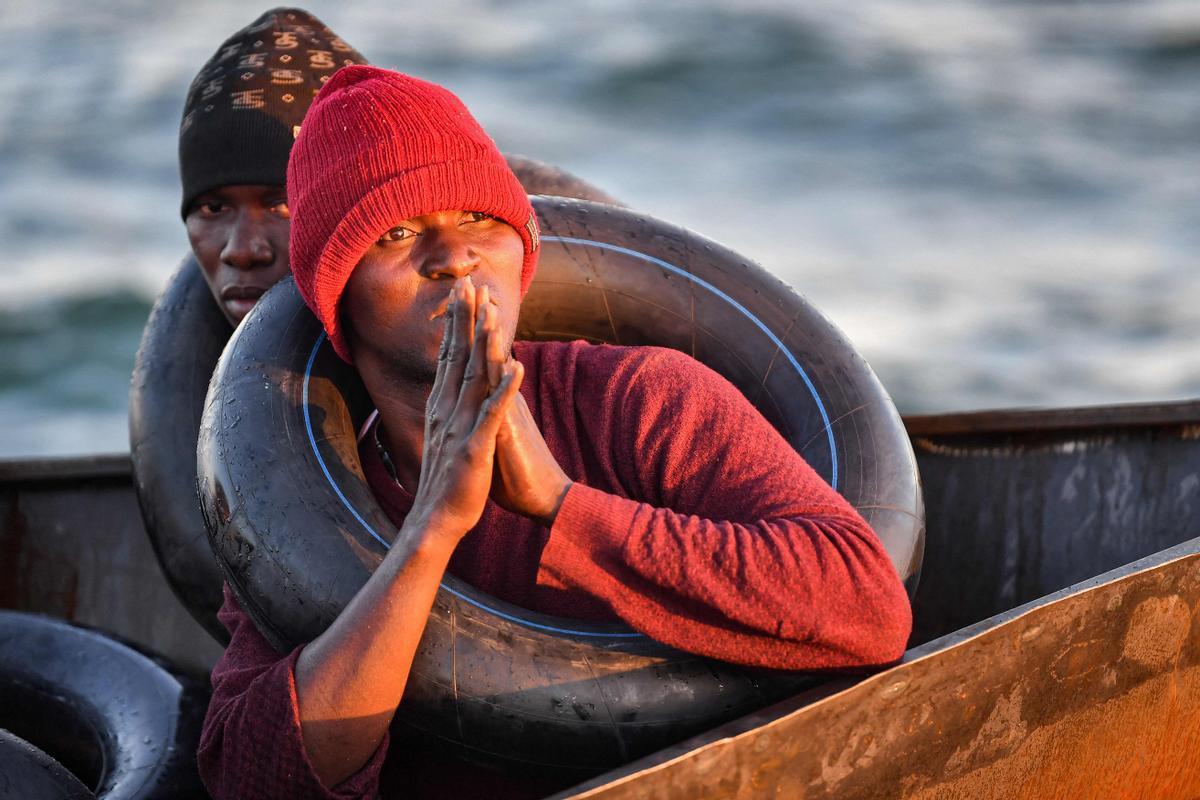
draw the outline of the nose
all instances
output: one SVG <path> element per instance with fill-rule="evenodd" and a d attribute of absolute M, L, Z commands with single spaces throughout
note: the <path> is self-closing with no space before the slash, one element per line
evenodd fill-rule
<path fill-rule="evenodd" d="M 428 245 L 421 262 L 421 271 L 424 276 L 433 279 L 448 279 L 453 280 L 470 274 L 479 266 L 480 257 L 469 236 L 458 230 L 456 226 L 448 226 L 437 230 L 435 236 L 429 237 Z M 426 234 L 434 232 L 427 229 Z"/>
<path fill-rule="evenodd" d="M 238 270 L 247 270 L 269 265 L 274 261 L 274 252 L 266 231 L 266 221 L 251 211 L 245 209 L 238 211 L 221 254 L 222 262 Z"/>

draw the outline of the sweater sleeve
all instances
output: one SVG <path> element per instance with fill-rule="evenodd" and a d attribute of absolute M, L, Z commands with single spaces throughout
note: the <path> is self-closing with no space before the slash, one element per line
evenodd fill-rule
<path fill-rule="evenodd" d="M 730 383 L 686 355 L 657 349 L 631 367 L 619 366 L 608 384 L 576 389 L 598 399 L 593 443 L 608 451 L 616 495 L 577 482 L 567 494 L 549 535 L 539 577 L 594 594 L 636 630 L 676 648 L 731 662 L 778 669 L 823 669 L 882 665 L 900 658 L 911 629 L 911 611 L 905 590 L 881 542 L 861 516 L 810 467 Z"/>
<path fill-rule="evenodd" d="M 204 723 L 197 757 L 201 776 L 213 799 L 264 800 L 271 798 L 315 798 L 334 800 L 375 797 L 388 744 L 387 735 L 362 769 L 331 789 L 322 785 L 304 748 L 295 685 L 294 667 L 302 646 L 285 655 L 273 650 L 225 585 L 224 603 L 217 617 L 231 634 L 231 641 L 212 673 L 213 692 Z"/>

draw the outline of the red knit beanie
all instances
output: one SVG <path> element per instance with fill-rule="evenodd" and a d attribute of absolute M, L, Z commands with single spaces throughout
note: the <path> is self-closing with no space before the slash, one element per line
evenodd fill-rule
<path fill-rule="evenodd" d="M 385 232 L 407 218 L 449 210 L 477 211 L 492 215 L 512 226 L 523 239 L 525 255 L 521 275 L 521 296 L 528 290 L 536 267 L 539 238 L 536 218 L 527 194 L 488 135 L 457 97 L 443 87 L 387 69 L 358 65 L 343 67 L 326 83 L 313 102 L 292 149 L 287 172 L 287 192 L 291 214 L 290 259 L 295 281 L 303 298 L 322 323 L 336 352 L 349 362 L 349 352 L 339 326 L 337 307 L 351 272 L 368 248 Z"/>

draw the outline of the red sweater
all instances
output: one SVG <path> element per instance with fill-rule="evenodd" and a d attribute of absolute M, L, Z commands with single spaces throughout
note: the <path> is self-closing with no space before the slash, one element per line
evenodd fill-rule
<path fill-rule="evenodd" d="M 461 542 L 450 563 L 451 572 L 484 591 L 526 608 L 554 615 L 597 620 L 620 619 L 650 637 L 680 649 L 736 663 L 790 670 L 882 665 L 901 656 L 912 624 L 907 595 L 884 549 L 865 521 L 833 491 L 728 382 L 688 356 L 667 349 L 517 342 L 514 354 L 526 367 L 522 393 L 553 455 L 574 482 L 550 530 L 489 502 L 479 523 Z M 383 767 L 408 796 L 447 796 L 468 790 L 421 780 L 435 773 L 430 755 L 407 744 L 389 756 L 386 739 L 364 769 L 331 791 L 320 785 L 302 744 L 294 682 L 295 651 L 284 656 L 271 649 L 227 590 L 221 616 L 232 641 L 211 675 L 214 689 L 199 752 L 201 772 L 214 798 L 306 797 L 335 798 L 373 796 Z M 390 479 L 369 435 L 360 446 L 366 477 L 388 515 L 399 526 L 414 500 Z M 491 797 L 507 796 L 501 787 L 488 786 Z M 528 797 L 552 787 L 526 787 Z"/>

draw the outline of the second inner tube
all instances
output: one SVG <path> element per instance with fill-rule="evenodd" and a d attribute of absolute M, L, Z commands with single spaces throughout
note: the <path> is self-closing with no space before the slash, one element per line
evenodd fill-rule
<path fill-rule="evenodd" d="M 106 800 L 148 800 L 167 797 L 188 800 L 207 797 L 196 769 L 196 748 L 210 693 L 204 684 L 168 669 L 164 664 L 107 635 L 39 615 L 0 610 L 0 726 L 45 751 Z"/>
<path fill-rule="evenodd" d="M 715 369 L 745 393 L 807 461 L 872 523 L 911 592 L 915 585 L 923 544 L 923 513 L 915 460 L 899 416 L 870 369 L 828 321 L 778 279 L 719 245 L 676 227 L 612 206 L 553 198 L 535 198 L 544 248 L 535 282 L 522 306 L 517 338 L 663 345 L 680 349 Z M 228 580 L 259 628 L 280 650 L 314 639 L 335 619 L 380 562 L 395 531 L 363 480 L 355 432 L 372 407 L 355 372 L 335 355 L 290 280 L 268 293 L 238 331 L 223 355 L 208 395 L 197 455 L 205 520 Z M 812 681 L 811 677 L 768 675 L 669 649 L 625 627 L 549 617 L 504 603 L 447 574 L 426 627 L 397 719 L 474 761 L 526 765 L 583 775 L 610 768 L 763 705 Z"/>
<path fill-rule="evenodd" d="M 0 728 L 0 800 L 95 800 L 95 795 L 73 774 L 45 752 L 6 730 Z"/>

